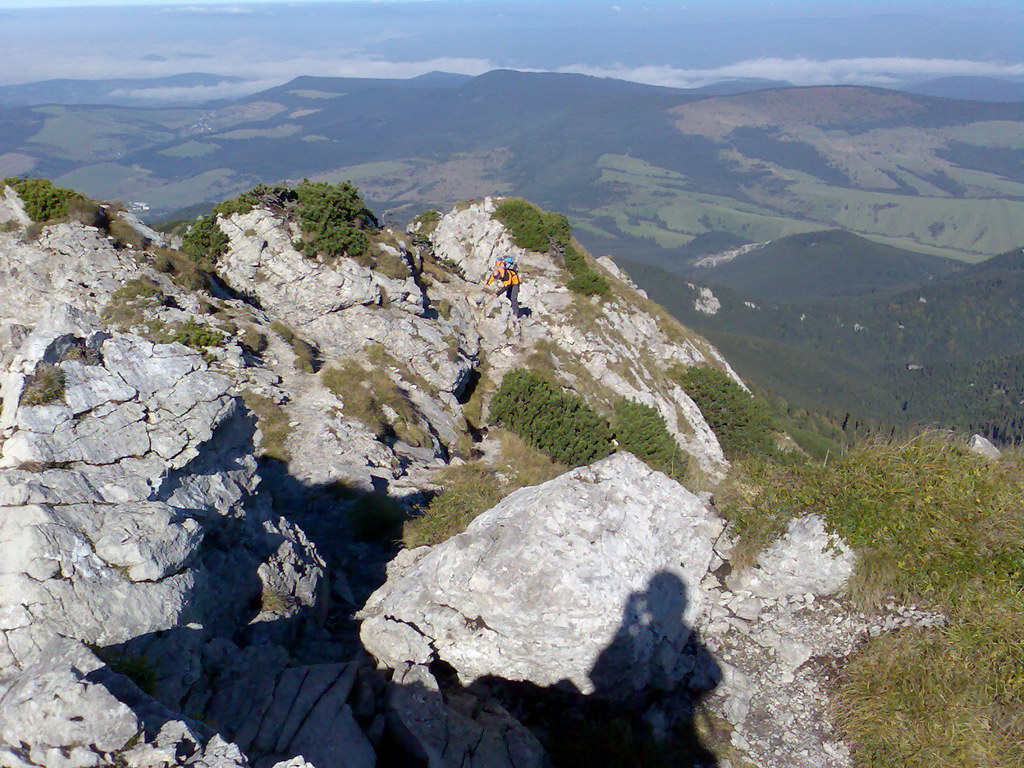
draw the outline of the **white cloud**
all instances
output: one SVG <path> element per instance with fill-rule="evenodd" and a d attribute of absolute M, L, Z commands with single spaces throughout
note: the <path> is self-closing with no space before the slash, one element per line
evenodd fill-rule
<path fill-rule="evenodd" d="M 186 6 L 169 6 L 159 9 L 163 13 L 186 14 L 246 15 L 256 14 L 261 12 L 258 8 L 251 6 L 246 6 L 236 5 L 232 6 L 218 5 L 192 5 Z"/>
<path fill-rule="evenodd" d="M 738 78 L 758 78 L 788 81 L 797 85 L 851 84 L 887 86 L 921 79 L 960 75 L 1006 77 L 1024 77 L 1024 63 L 1003 63 L 950 59 L 925 59 L 900 57 L 817 60 L 799 57 L 753 59 L 715 68 L 685 69 L 668 66 L 645 66 L 635 67 L 616 65 L 600 67 L 581 65 L 565 66 L 558 71 L 621 79 L 650 84 L 692 89 L 723 80 Z"/>
<path fill-rule="evenodd" d="M 25 43 L 23 49 L 7 48 L 4 56 L 9 63 L 24 59 L 25 67 L 13 67 L 0 76 L 0 84 L 14 83 L 72 76 L 83 79 L 126 78 L 126 60 L 135 58 L 130 65 L 130 78 L 161 77 L 199 69 L 224 76 L 234 76 L 257 82 L 259 87 L 247 91 L 246 84 L 221 83 L 214 86 L 160 89 L 165 95 L 174 90 L 190 100 L 238 96 L 283 83 L 302 75 L 332 77 L 408 78 L 436 70 L 471 75 L 481 74 L 496 67 L 486 59 L 447 57 L 407 61 L 389 61 L 346 49 L 316 50 L 293 48 L 274 48 L 254 40 L 239 40 L 215 50 L 203 51 L 206 55 L 197 63 L 195 52 L 186 55 L 164 51 L 154 51 L 149 47 L 135 51 L 110 49 L 76 53 L 52 48 L 41 56 L 39 50 Z M 164 98 L 156 91 L 139 89 L 133 96 Z M 160 59 L 143 59 L 154 53 L 161 55 Z"/>
<path fill-rule="evenodd" d="M 202 86 L 180 86 L 130 89 L 126 88 L 116 89 L 110 92 L 109 96 L 117 98 L 128 98 L 140 101 L 190 103 L 226 99 L 239 98 L 282 84 L 278 78 L 268 80 L 248 80 L 239 82 L 225 81 L 214 85 Z"/>

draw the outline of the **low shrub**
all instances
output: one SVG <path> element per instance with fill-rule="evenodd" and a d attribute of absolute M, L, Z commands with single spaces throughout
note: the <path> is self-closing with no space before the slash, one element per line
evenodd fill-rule
<path fill-rule="evenodd" d="M 614 406 L 613 428 L 619 449 L 632 453 L 653 468 L 681 481 L 685 476 L 689 457 L 680 447 L 668 430 L 664 419 L 655 408 L 622 397 Z"/>
<path fill-rule="evenodd" d="M 56 186 L 49 179 L 41 178 L 26 178 L 8 177 L 3 180 L 4 185 L 9 186 L 15 190 L 24 203 L 25 212 L 33 221 L 42 223 L 62 217 L 67 213 L 68 204 L 77 194 L 74 190 Z"/>
<path fill-rule="evenodd" d="M 219 227 L 216 214 L 210 214 L 199 219 L 194 222 L 182 239 L 181 251 L 195 262 L 201 264 L 213 264 L 227 252 L 230 240 Z"/>
<path fill-rule="evenodd" d="M 34 373 L 27 378 L 20 400 L 22 406 L 36 406 L 52 404 L 63 400 L 65 391 L 65 373 L 58 367 L 48 363 L 39 363 Z"/>
<path fill-rule="evenodd" d="M 590 463 L 613 452 L 612 433 L 608 422 L 585 403 L 582 399 L 563 390 L 534 372 L 523 369 L 513 369 L 506 373 L 490 404 L 491 422 L 507 427 L 535 447 L 545 452 L 554 460 L 572 467 Z"/>
<path fill-rule="evenodd" d="M 203 350 L 209 347 L 222 346 L 224 339 L 224 335 L 218 331 L 191 319 L 189 319 L 179 325 L 170 337 L 168 341 L 180 343 L 195 349 Z"/>
<path fill-rule="evenodd" d="M 679 383 L 700 409 L 705 419 L 718 438 L 724 452 L 729 459 L 752 454 L 771 455 L 777 452 L 772 434 L 773 421 L 766 407 L 741 387 L 723 370 L 702 366 L 687 366 L 677 365 L 668 372 L 673 380 Z"/>
<path fill-rule="evenodd" d="M 494 217 L 508 229 L 516 245 L 527 250 L 544 253 L 558 247 L 563 247 L 569 243 L 570 235 L 570 228 L 567 218 L 562 214 L 544 211 L 527 201 L 517 198 L 503 200 L 495 209 Z"/>
<path fill-rule="evenodd" d="M 607 279 L 593 269 L 587 262 L 585 257 L 570 243 L 565 246 L 564 255 L 565 264 L 571 275 L 567 285 L 570 290 L 585 296 L 608 296 L 610 285 Z"/>
<path fill-rule="evenodd" d="M 306 238 L 302 244 L 304 253 L 311 258 L 319 254 L 329 257 L 345 255 L 356 258 L 366 255 L 369 248 L 369 241 L 363 230 L 377 225 L 376 219 L 366 206 L 354 186 L 346 182 L 334 185 L 324 182 L 312 182 L 305 178 L 295 189 L 299 203 L 298 210 L 299 219 Z"/>

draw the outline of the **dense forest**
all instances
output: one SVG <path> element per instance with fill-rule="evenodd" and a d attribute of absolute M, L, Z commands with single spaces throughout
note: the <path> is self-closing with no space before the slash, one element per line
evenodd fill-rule
<path fill-rule="evenodd" d="M 840 424 L 899 428 L 929 426 L 979 432 L 1001 443 L 1024 443 L 1024 251 L 1016 249 L 883 300 L 869 296 L 841 303 L 776 304 L 758 303 L 728 288 L 711 286 L 722 307 L 713 315 L 694 308 L 697 287 L 686 279 L 640 263 L 625 264 L 636 281 L 683 322 L 703 333 L 718 345 L 738 370 L 755 385 L 797 407 L 819 411 Z"/>

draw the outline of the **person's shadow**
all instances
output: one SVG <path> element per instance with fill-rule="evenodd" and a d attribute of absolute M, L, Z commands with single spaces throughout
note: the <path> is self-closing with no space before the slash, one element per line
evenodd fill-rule
<path fill-rule="evenodd" d="M 555 768 L 586 768 L 593 765 L 609 768 L 716 768 L 715 754 L 704 745 L 696 721 L 703 716 L 700 704 L 722 681 L 721 667 L 684 620 L 688 602 L 685 583 L 673 573 L 661 572 L 651 578 L 645 590 L 632 593 L 626 601 L 620 626 L 611 643 L 601 652 L 588 675 L 594 690 L 585 695 L 569 680 L 544 688 L 529 683 L 509 681 L 494 676 L 481 679 L 469 687 L 471 692 L 494 696 L 541 740 Z"/>

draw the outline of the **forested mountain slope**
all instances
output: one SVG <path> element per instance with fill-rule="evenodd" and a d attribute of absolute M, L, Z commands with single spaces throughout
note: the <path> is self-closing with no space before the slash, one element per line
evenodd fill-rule
<path fill-rule="evenodd" d="M 719 306 L 713 314 L 697 308 L 699 290 L 685 278 L 635 263 L 626 265 L 634 278 L 675 315 L 713 338 L 745 376 L 794 404 L 896 424 L 924 424 L 978 430 L 1002 440 L 1019 441 L 1022 437 L 1020 416 L 1024 385 L 1021 355 L 1024 350 L 1024 256 L 1018 248 L 882 301 L 868 297 L 842 304 L 774 304 L 753 301 L 727 289 L 712 289 Z"/>

